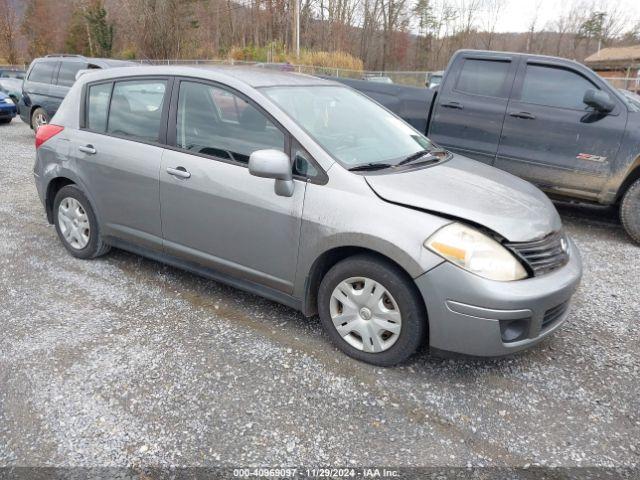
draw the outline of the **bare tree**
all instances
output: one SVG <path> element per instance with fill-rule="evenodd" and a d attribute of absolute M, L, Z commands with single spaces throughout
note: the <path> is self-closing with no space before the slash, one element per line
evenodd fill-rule
<path fill-rule="evenodd" d="M 489 50 L 492 48 L 495 35 L 496 28 L 505 5 L 505 0 L 483 0 L 482 8 L 484 11 L 484 20 L 482 24 L 484 33 L 483 38 L 484 47 Z"/>
<path fill-rule="evenodd" d="M 18 52 L 16 43 L 18 19 L 15 7 L 9 0 L 0 0 L 0 50 L 8 63 L 11 64 L 16 64 L 18 61 Z"/>
<path fill-rule="evenodd" d="M 529 26 L 527 32 L 525 52 L 532 52 L 534 42 L 536 38 L 536 30 L 538 25 L 539 13 L 541 6 L 541 0 L 537 0 L 535 4 L 534 3 L 533 15 L 529 23 Z"/>

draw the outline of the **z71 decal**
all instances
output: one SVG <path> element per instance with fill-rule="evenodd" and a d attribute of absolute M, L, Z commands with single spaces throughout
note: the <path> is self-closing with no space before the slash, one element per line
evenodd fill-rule
<path fill-rule="evenodd" d="M 583 153 L 579 153 L 576 158 L 580 160 L 584 160 L 596 162 L 600 162 L 601 163 L 607 161 L 607 157 L 600 156 Z"/>

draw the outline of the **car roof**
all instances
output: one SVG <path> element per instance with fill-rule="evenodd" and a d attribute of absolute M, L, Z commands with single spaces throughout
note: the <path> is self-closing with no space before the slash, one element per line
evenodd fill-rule
<path fill-rule="evenodd" d="M 268 69 L 244 66 L 219 65 L 215 66 L 203 66 L 199 65 L 187 66 L 157 66 L 142 65 L 123 68 L 117 68 L 87 73 L 79 78 L 89 80 L 132 77 L 146 75 L 157 75 L 184 76 L 215 80 L 231 79 L 255 88 L 274 86 L 334 85 L 339 85 L 338 83 L 305 74 L 272 70 Z"/>
<path fill-rule="evenodd" d="M 101 67 L 108 67 L 112 68 L 117 67 L 138 65 L 137 63 L 124 60 L 119 60 L 107 58 L 87 57 L 81 55 L 53 54 L 52 55 L 48 55 L 34 59 L 36 63 L 44 61 L 60 61 L 62 60 L 72 62 L 81 61 Z"/>
<path fill-rule="evenodd" d="M 456 52 L 454 56 L 463 55 L 475 55 L 491 57 L 511 56 L 516 57 L 524 57 L 542 61 L 564 62 L 568 64 L 583 65 L 579 62 L 566 58 L 548 55 L 535 54 L 523 52 L 498 51 L 467 49 L 463 49 Z"/>

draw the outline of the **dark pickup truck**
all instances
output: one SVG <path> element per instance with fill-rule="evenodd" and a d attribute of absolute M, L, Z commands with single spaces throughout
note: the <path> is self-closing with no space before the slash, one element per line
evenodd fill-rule
<path fill-rule="evenodd" d="M 561 58 L 511 53 L 480 51 L 459 51 L 453 56 L 437 90 L 344 79 L 338 80 L 364 93 L 388 108 L 444 148 L 507 171 L 534 183 L 553 197 L 620 206 L 621 221 L 632 238 L 640 243 L 640 105 L 611 86 L 594 72 L 581 64 Z"/>

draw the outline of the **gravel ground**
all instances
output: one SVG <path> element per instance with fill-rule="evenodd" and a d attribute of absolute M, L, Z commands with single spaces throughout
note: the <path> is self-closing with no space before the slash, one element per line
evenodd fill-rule
<path fill-rule="evenodd" d="M 516 466 L 520 465 L 637 467 L 640 458 L 639 339 L 640 248 L 629 241 L 611 209 L 559 206 L 567 228 L 583 254 L 585 275 L 566 326 L 538 347 L 513 357 L 493 360 L 437 359 L 424 352 L 407 365 L 384 370 L 351 360 L 331 346 L 317 319 L 307 319 L 292 309 L 116 249 L 99 260 L 83 261 L 69 257 L 46 220 L 32 181 L 33 134 L 21 121 L 0 127 L 0 323 L 0 465 L 22 466 L 223 465 L 261 465 Z"/>

